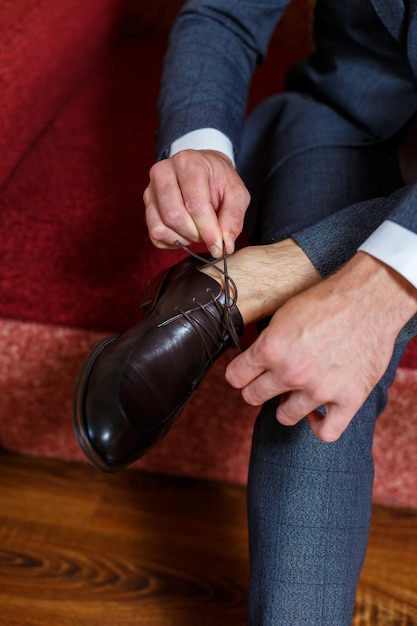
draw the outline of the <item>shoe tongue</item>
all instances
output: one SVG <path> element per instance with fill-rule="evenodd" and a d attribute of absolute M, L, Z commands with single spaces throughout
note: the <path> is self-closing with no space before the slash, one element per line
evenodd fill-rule
<path fill-rule="evenodd" d="M 225 302 L 225 292 L 219 281 L 198 270 L 202 263 L 190 257 L 179 264 L 173 267 L 159 300 L 154 310 L 155 319 L 158 324 L 168 323 L 182 312 L 189 312 L 211 304 L 216 299 L 223 309 Z M 244 325 L 238 307 L 235 305 L 230 307 L 230 317 L 237 334 L 242 334 Z M 215 314 L 218 309 L 212 304 L 211 311 Z"/>
<path fill-rule="evenodd" d="M 173 267 L 156 307 L 155 312 L 158 318 L 165 319 L 178 315 L 178 309 L 185 311 L 189 311 L 199 307 L 197 305 L 204 305 L 210 303 L 213 299 L 217 299 L 221 296 L 222 290 L 221 285 L 215 280 L 198 269 L 202 263 L 192 258 L 188 258 L 178 265 Z"/>

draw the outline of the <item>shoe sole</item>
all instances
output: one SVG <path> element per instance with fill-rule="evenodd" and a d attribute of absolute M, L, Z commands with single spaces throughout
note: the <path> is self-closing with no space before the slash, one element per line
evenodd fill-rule
<path fill-rule="evenodd" d="M 108 345 L 114 341 L 117 337 L 112 337 L 104 340 L 97 345 L 90 353 L 86 359 L 79 373 L 76 381 L 73 399 L 73 419 L 74 427 L 77 439 L 84 453 L 93 466 L 103 472 L 109 473 L 113 473 L 121 469 L 110 466 L 101 459 L 94 449 L 88 437 L 84 409 L 85 404 L 84 401 L 90 372 L 94 364 L 101 353 Z"/>

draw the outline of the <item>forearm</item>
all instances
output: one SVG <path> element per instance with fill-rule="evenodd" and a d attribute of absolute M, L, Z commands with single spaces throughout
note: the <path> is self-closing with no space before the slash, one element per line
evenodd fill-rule
<path fill-rule="evenodd" d="M 166 156 L 170 145 L 176 138 L 197 128 L 215 128 L 227 134 L 235 147 L 238 143 L 246 111 L 246 103 L 252 72 L 265 56 L 270 37 L 289 0 L 266 0 L 260 5 L 256 0 L 249 0 L 244 3 L 234 2 L 225 3 L 221 0 L 194 0 L 186 3 L 174 26 L 164 65 L 162 85 L 159 101 L 160 126 L 158 138 L 159 156 Z"/>

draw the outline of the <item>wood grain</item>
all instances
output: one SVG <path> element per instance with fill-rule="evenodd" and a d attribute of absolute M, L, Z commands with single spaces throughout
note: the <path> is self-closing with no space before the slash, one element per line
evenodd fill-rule
<path fill-rule="evenodd" d="M 88 466 L 48 460 L 36 460 L 2 453 L 0 457 L 0 622 L 2 626 L 96 626 L 241 626 L 245 624 L 248 566 L 245 492 L 241 487 L 127 471 L 113 476 L 102 475 Z M 417 512 L 376 507 L 369 550 L 359 589 L 354 626 L 417 626 Z"/>

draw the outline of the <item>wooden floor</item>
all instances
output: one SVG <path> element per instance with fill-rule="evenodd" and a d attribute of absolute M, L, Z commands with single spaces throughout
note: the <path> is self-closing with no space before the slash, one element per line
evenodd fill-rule
<path fill-rule="evenodd" d="M 112 476 L 102 475 L 88 466 L 51 461 L 25 459 L 0 453 L 0 625 L 8 626 L 244 626 L 248 569 L 244 489 L 201 481 L 167 478 L 129 471 Z M 376 507 L 369 550 L 359 590 L 354 626 L 417 626 L 417 512 Z"/>

